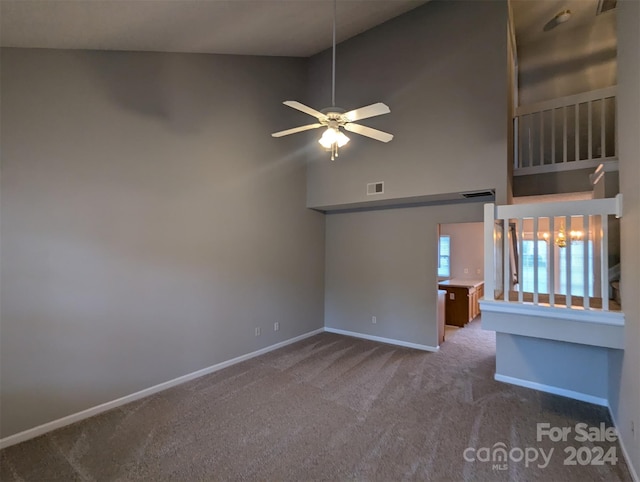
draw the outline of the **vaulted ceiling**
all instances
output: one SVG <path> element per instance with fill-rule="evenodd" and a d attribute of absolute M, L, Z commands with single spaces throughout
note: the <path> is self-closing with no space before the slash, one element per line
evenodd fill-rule
<path fill-rule="evenodd" d="M 568 30 L 577 28 L 592 24 L 596 21 L 600 0 L 510 0 L 512 11 L 514 28 L 518 46 L 524 46 L 551 37 L 560 35 Z M 562 24 L 554 22 L 554 16 L 566 10 L 570 11 L 569 21 Z"/>
<path fill-rule="evenodd" d="M 0 0 L 0 46 L 9 47 L 186 52 L 308 57 L 330 47 L 332 40 L 333 2 L 329 0 Z M 522 46 L 595 21 L 599 0 L 510 0 L 518 46 Z M 338 43 L 424 4 L 430 0 L 337 0 Z M 572 10 L 571 21 L 556 28 L 550 23 L 554 16 L 565 9 Z"/>
<path fill-rule="evenodd" d="M 28 0 L 1 0 L 0 42 L 1 46 L 43 48 L 186 52 L 307 57 L 332 46 L 333 1 L 329 0 Z M 337 41 L 345 40 L 423 4 L 428 0 L 337 0 Z"/>

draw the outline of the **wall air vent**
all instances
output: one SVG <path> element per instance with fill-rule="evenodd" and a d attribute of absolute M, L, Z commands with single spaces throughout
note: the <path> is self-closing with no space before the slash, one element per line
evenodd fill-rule
<path fill-rule="evenodd" d="M 372 183 L 368 183 L 367 186 L 367 195 L 372 195 L 383 194 L 384 192 L 384 182 L 376 182 Z"/>
<path fill-rule="evenodd" d="M 478 191 L 462 193 L 461 194 L 463 197 L 468 199 L 470 198 L 487 197 L 491 197 L 495 195 L 495 191 L 493 190 L 485 190 L 481 191 Z"/>
<path fill-rule="evenodd" d="M 600 14 L 610 10 L 612 10 L 616 8 L 617 0 L 599 0 L 598 3 L 597 8 L 596 15 L 600 15 Z"/>

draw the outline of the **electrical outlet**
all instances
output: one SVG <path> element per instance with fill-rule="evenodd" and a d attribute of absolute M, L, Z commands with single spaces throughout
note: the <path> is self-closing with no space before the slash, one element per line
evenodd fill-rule
<path fill-rule="evenodd" d="M 372 324 L 376 324 L 377 322 L 377 318 L 376 316 L 372 316 Z"/>
<path fill-rule="evenodd" d="M 464 268 L 464 274 L 468 274 L 469 273 L 469 269 L 468 268 Z"/>
<path fill-rule="evenodd" d="M 260 336 L 261 332 L 261 331 L 259 327 L 256 327 L 255 330 L 255 335 L 256 337 Z"/>
<path fill-rule="evenodd" d="M 476 272 L 479 276 L 481 273 L 481 269 L 479 268 L 477 268 Z"/>
<path fill-rule="evenodd" d="M 631 433 L 634 440 L 636 440 L 635 424 L 633 420 L 631 422 Z"/>
<path fill-rule="evenodd" d="M 274 331 L 278 331 L 279 329 L 279 322 L 274 322 L 274 326 L 273 327 Z"/>

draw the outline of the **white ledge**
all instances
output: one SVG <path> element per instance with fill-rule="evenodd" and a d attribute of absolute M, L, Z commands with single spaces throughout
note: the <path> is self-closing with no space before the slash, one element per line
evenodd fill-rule
<path fill-rule="evenodd" d="M 496 301 L 481 301 L 482 328 L 500 333 L 523 336 L 616 349 L 624 349 L 624 313 L 572 309 L 535 305 L 528 303 L 523 303 Z"/>
<path fill-rule="evenodd" d="M 597 309 L 586 310 L 582 308 L 570 308 L 542 305 L 536 305 L 531 303 L 509 302 L 498 300 L 480 300 L 481 311 L 486 312 L 490 312 L 514 314 L 521 314 L 546 318 L 560 318 L 566 320 L 603 324 L 617 326 L 624 326 L 625 322 L 625 317 L 623 312 L 611 311 L 605 311 Z"/>

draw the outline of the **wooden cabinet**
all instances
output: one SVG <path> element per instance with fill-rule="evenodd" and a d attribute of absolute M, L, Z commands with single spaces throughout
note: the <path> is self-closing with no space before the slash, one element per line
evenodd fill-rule
<path fill-rule="evenodd" d="M 462 327 L 467 323 L 477 317 L 480 313 L 479 304 L 479 300 L 484 294 L 483 281 L 448 280 L 439 284 L 439 288 L 446 291 L 445 300 L 445 320 L 446 324 Z"/>
<path fill-rule="evenodd" d="M 469 292 L 468 288 L 462 287 L 445 287 L 446 294 L 445 297 L 445 320 L 446 324 L 463 327 L 469 320 L 471 301 L 469 297 Z"/>

